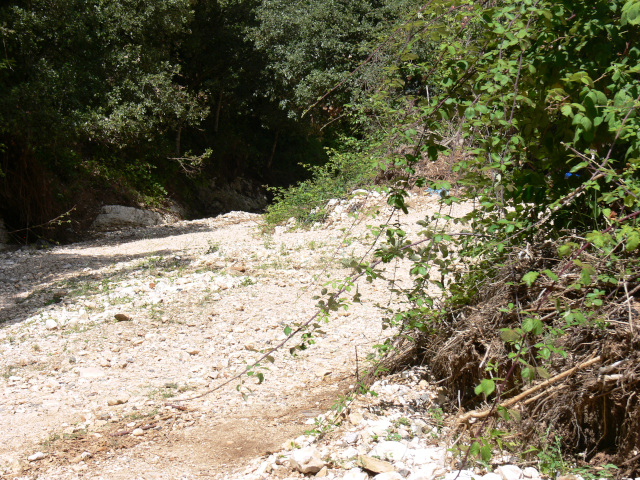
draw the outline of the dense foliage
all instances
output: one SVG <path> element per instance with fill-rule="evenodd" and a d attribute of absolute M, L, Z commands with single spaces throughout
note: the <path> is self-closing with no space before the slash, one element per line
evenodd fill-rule
<path fill-rule="evenodd" d="M 467 461 L 489 462 L 496 448 L 536 457 L 542 468 L 555 475 L 551 452 L 564 448 L 581 452 L 583 462 L 597 462 L 604 451 L 625 467 L 624 476 L 638 471 L 637 448 L 640 405 L 632 392 L 637 388 L 638 312 L 634 309 L 640 289 L 640 264 L 637 253 L 640 245 L 640 126 L 638 111 L 640 104 L 640 1 L 583 1 L 505 0 L 500 2 L 432 1 L 420 10 L 397 37 L 397 62 L 387 66 L 385 80 L 375 94 L 361 100 L 355 109 L 355 122 L 374 135 L 374 144 L 367 137 L 357 148 L 362 152 L 377 151 L 382 137 L 391 148 L 400 140 L 413 149 L 395 158 L 394 168 L 405 172 L 390 188 L 389 203 L 403 212 L 408 188 L 416 185 L 447 190 L 440 213 L 424 220 L 422 237 L 412 240 L 396 225 L 382 225 L 385 240 L 372 261 L 354 262 L 356 273 L 335 285 L 318 306 L 325 315 L 349 302 L 346 294 L 356 279 L 384 277 L 380 265 L 399 259 L 410 259 L 414 285 L 402 291 L 406 307 L 389 313 L 386 325 L 396 327 L 400 337 L 416 343 L 417 362 L 430 366 L 438 381 L 454 398 L 452 407 L 482 407 L 483 399 L 490 402 L 485 411 L 466 414 L 460 421 L 484 419 L 471 429 L 473 437 L 466 447 L 457 447 Z M 464 137 L 463 147 L 457 152 L 457 186 L 416 177 L 416 169 L 438 158 L 458 133 Z M 447 205 L 472 200 L 477 207 L 464 219 L 467 231 L 459 235 L 440 230 Z M 544 384 L 593 366 L 602 363 L 601 371 L 625 371 L 608 379 L 587 372 L 571 384 Z M 296 208 L 309 186 L 282 198 L 301 219 Z M 379 350 L 390 353 L 398 340 L 388 340 Z M 551 425 L 568 440 L 564 443 L 553 437 Z"/>
<path fill-rule="evenodd" d="M 408 0 L 347 2 L 335 0 L 282 2 L 250 0 L 205 0 L 139 1 L 17 0 L 0 6 L 0 32 L 3 48 L 0 66 L 0 143 L 3 147 L 0 169 L 6 174 L 2 184 L 0 212 L 12 228 L 29 227 L 57 216 L 73 204 L 72 198 L 107 182 L 111 189 L 138 193 L 138 202 L 161 201 L 169 190 L 188 202 L 194 189 L 214 178 L 229 180 L 242 175 L 266 183 L 283 185 L 307 173 L 298 163 L 319 164 L 326 160 L 323 148 L 350 125 L 336 120 L 340 108 L 364 87 L 354 77 L 349 88 L 343 88 L 339 96 L 319 105 L 312 114 L 302 118 L 300 113 L 364 59 L 380 34 L 406 12 Z"/>
<path fill-rule="evenodd" d="M 555 422 L 587 462 L 595 458 L 598 451 L 616 452 L 618 461 L 631 455 L 637 440 L 638 408 L 632 395 L 616 395 L 616 385 L 599 386 L 606 405 L 588 400 L 590 393 L 572 394 L 547 405 L 545 396 L 529 408 L 508 409 L 504 400 L 528 389 L 532 383 L 586 364 L 593 359 L 635 370 L 636 339 L 631 305 L 640 287 L 640 265 L 638 261 L 640 201 L 640 123 L 637 116 L 640 103 L 640 50 L 637 43 L 640 25 L 640 1 L 551 1 L 507 0 L 491 6 L 469 2 L 432 2 L 408 29 L 401 60 L 393 69 L 379 100 L 395 128 L 404 125 L 406 136 L 414 139 L 415 151 L 396 162 L 412 174 L 415 163 L 436 158 L 452 122 L 465 137 L 466 152 L 455 168 L 460 172 L 459 195 L 446 196 L 444 204 L 473 199 L 478 206 L 467 218 L 470 235 L 454 236 L 435 230 L 439 215 L 424 221 L 426 240 L 414 247 L 397 228 L 388 229 L 389 242 L 377 252 L 384 263 L 398 257 L 411 259 L 415 285 L 404 292 L 409 308 L 391 314 L 389 322 L 420 341 L 427 362 L 436 369 L 439 355 L 449 368 L 448 386 L 459 391 L 467 405 L 489 397 L 494 405 L 476 417 L 488 419 L 492 412 L 517 424 L 526 413 L 546 411 L 549 417 L 528 419 L 517 438 L 530 443 L 532 432 L 543 440 L 537 458 L 543 459 L 546 442 L 556 442 L 543 425 Z M 526 449 L 519 441 L 504 442 L 504 427 L 485 421 L 474 432 L 475 439 L 465 455 L 488 461 L 494 448 Z M 390 203 L 404 210 L 405 180 L 391 191 Z M 477 327 L 501 340 L 499 347 L 473 333 Z M 423 54 L 425 46 L 437 44 L 438 59 Z M 439 286 L 443 296 L 427 294 L 429 283 Z M 475 320 L 469 305 L 488 312 Z M 453 353 L 445 348 L 454 342 L 462 349 Z M 619 388 L 634 390 L 632 380 Z M 627 462 L 627 475 L 638 466 Z M 491 295 L 492 306 L 482 306 Z"/>

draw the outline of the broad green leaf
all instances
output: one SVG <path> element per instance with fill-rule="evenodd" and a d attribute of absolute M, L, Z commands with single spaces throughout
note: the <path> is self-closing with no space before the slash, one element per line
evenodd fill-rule
<path fill-rule="evenodd" d="M 539 275 L 539 272 L 530 271 L 522 277 L 522 282 L 524 282 L 528 287 L 532 286 L 534 282 L 535 282 Z"/>
<path fill-rule="evenodd" d="M 627 0 L 622 9 L 621 16 L 621 25 L 624 26 L 628 24 L 631 25 L 640 25 L 640 1 L 636 0 Z"/>
<path fill-rule="evenodd" d="M 561 107 L 561 112 L 564 116 L 568 117 L 572 117 L 573 115 L 573 111 L 570 105 L 566 105 L 566 104 Z"/>
<path fill-rule="evenodd" d="M 568 242 L 567 244 L 561 245 L 558 249 L 558 253 L 560 257 L 565 257 L 570 255 L 578 246 L 576 243 L 572 242 Z"/>
<path fill-rule="evenodd" d="M 515 409 L 509 409 L 508 411 L 511 418 L 512 418 L 518 423 L 522 422 L 521 421 L 521 416 L 519 411 Z"/>
<path fill-rule="evenodd" d="M 483 445 L 480 449 L 480 455 L 481 459 L 485 462 L 489 462 L 491 460 L 492 456 L 492 450 L 490 446 L 488 445 Z"/>
<path fill-rule="evenodd" d="M 506 328 L 502 328 L 500 332 L 501 339 L 505 342 L 514 342 L 520 340 L 522 335 L 515 330 Z"/>
<path fill-rule="evenodd" d="M 628 252 L 632 251 L 636 249 L 640 243 L 640 233 L 636 230 L 634 230 L 627 236 L 625 248 Z"/>
<path fill-rule="evenodd" d="M 528 367 L 523 368 L 521 372 L 521 376 L 523 380 L 530 381 L 534 379 L 535 377 L 535 368 L 531 366 L 526 366 Z"/>
<path fill-rule="evenodd" d="M 475 391 L 476 395 L 483 393 L 487 396 L 491 395 L 495 390 L 495 383 L 493 379 L 483 379 L 479 385 L 475 387 L 474 391 Z"/>
<path fill-rule="evenodd" d="M 481 447 L 478 441 L 474 441 L 470 447 L 469 452 L 469 454 L 473 457 L 474 457 L 478 456 Z"/>
<path fill-rule="evenodd" d="M 553 281 L 556 282 L 558 281 L 559 277 L 549 269 L 547 269 L 542 272 L 543 273 L 549 278 Z"/>
<path fill-rule="evenodd" d="M 544 329 L 544 325 L 540 319 L 536 318 L 529 317 L 524 320 L 522 324 L 522 328 L 525 332 L 529 333 L 533 333 L 535 335 L 540 335 Z"/>
<path fill-rule="evenodd" d="M 550 378 L 550 375 L 546 368 L 542 367 L 537 367 L 536 370 L 536 372 L 541 378 L 546 379 Z"/>

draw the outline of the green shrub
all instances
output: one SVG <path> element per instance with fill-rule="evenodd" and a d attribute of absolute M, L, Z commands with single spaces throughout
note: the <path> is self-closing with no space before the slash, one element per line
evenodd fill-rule
<path fill-rule="evenodd" d="M 286 188 L 270 188 L 274 195 L 274 201 L 267 209 L 265 219 L 268 224 L 277 224 L 285 221 L 292 217 L 302 224 L 307 224 L 322 220 L 326 214 L 324 207 L 327 201 L 333 198 L 340 198 L 345 196 L 352 190 L 371 184 L 380 168 L 379 161 L 370 145 L 365 147 L 364 142 L 351 138 L 343 140 L 341 151 L 329 149 L 329 160 L 326 164 L 319 166 L 304 165 L 311 174 L 311 178 Z"/>

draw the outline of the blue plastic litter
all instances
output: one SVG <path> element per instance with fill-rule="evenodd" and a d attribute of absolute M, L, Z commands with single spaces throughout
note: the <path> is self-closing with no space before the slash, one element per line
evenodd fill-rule
<path fill-rule="evenodd" d="M 448 195 L 448 190 L 444 189 L 445 188 L 439 189 L 426 188 L 426 192 L 429 194 L 433 195 L 437 194 L 442 198 L 444 194 L 445 196 Z"/>

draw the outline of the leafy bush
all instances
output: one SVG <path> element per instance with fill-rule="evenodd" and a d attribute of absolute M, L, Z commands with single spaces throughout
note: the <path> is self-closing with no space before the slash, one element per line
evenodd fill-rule
<path fill-rule="evenodd" d="M 379 169 L 379 162 L 370 145 L 368 150 L 363 150 L 361 144 L 358 140 L 345 138 L 340 150 L 329 150 L 329 159 L 326 164 L 319 166 L 313 166 L 305 165 L 311 175 L 309 179 L 287 188 L 271 188 L 274 195 L 274 201 L 267 209 L 265 219 L 268 224 L 278 224 L 293 217 L 300 223 L 305 224 L 321 221 L 325 214 L 324 207 L 329 199 L 343 197 L 351 191 L 358 188 L 372 183 Z"/>
<path fill-rule="evenodd" d="M 361 111 L 365 117 L 376 107 L 374 120 L 393 142 L 400 131 L 415 144 L 414 152 L 396 160 L 410 175 L 422 154 L 436 159 L 452 119 L 457 117 L 468 148 L 457 165 L 461 193 L 443 198 L 445 204 L 473 200 L 477 206 L 465 219 L 470 229 L 458 235 L 437 228 L 448 217 L 438 214 L 424 220 L 421 237 L 412 242 L 398 226 L 387 226 L 386 243 L 378 247 L 374 261 L 354 265 L 359 275 L 375 278 L 374 266 L 401 258 L 410 260 L 414 285 L 401 291 L 409 307 L 388 311 L 387 325 L 398 328 L 397 342 L 416 342 L 411 355 L 430 367 L 432 372 L 466 408 L 479 408 L 459 418 L 462 424 L 481 418 L 462 454 L 485 463 L 508 429 L 517 431 L 520 439 L 508 448 L 525 450 L 524 443 L 545 439 L 544 425 L 562 429 L 563 448 L 586 453 L 584 460 L 591 461 L 601 450 L 615 451 L 628 476 L 638 469 L 638 457 L 629 462 L 639 441 L 640 402 L 632 393 L 639 374 L 636 300 L 640 286 L 640 225 L 640 116 L 640 49 L 636 41 L 640 24 L 639 0 L 557 1 L 505 0 L 494 6 L 468 1 L 431 3 L 408 25 L 399 45 L 398 60 L 378 94 Z M 389 203 L 403 211 L 409 175 L 392 187 Z M 379 347 L 383 353 L 393 350 L 392 339 Z M 424 52 L 436 41 L 437 58 Z"/>

